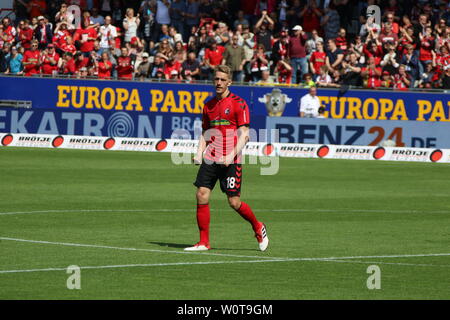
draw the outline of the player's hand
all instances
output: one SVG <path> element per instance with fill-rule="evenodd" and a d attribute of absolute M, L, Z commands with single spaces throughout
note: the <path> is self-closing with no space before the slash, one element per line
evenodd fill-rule
<path fill-rule="evenodd" d="M 228 167 L 229 165 L 234 163 L 234 157 L 235 159 L 234 155 L 228 155 L 222 158 L 223 160 L 222 162 L 224 166 Z"/>
<path fill-rule="evenodd" d="M 200 165 L 202 163 L 202 159 L 197 156 L 196 156 L 192 158 L 192 163 L 196 165 Z"/>

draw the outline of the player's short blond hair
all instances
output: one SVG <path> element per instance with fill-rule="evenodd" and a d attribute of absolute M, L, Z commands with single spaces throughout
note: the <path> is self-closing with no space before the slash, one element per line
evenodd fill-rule
<path fill-rule="evenodd" d="M 215 69 L 215 75 L 218 72 L 224 73 L 228 75 L 228 77 L 231 81 L 232 77 L 232 75 L 231 68 L 229 66 L 225 65 L 218 65 Z"/>

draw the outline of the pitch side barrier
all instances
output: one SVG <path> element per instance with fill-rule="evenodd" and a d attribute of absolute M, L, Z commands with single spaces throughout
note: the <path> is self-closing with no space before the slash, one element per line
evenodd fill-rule
<path fill-rule="evenodd" d="M 205 84 L 166 83 L 131 81 L 121 81 L 0 76 L 0 133 L 27 134 L 128 137 L 158 139 L 171 139 L 174 130 L 186 130 L 194 141 L 201 132 L 201 114 L 204 103 L 214 96 L 213 86 Z M 298 118 L 299 101 L 308 91 L 303 88 L 254 86 L 233 86 L 232 91 L 246 100 L 250 109 L 253 129 L 278 129 L 280 134 L 280 142 L 287 143 L 375 146 L 386 140 L 393 140 L 397 146 L 425 148 L 450 148 L 450 103 L 448 93 L 402 92 L 351 89 L 347 91 L 319 88 L 318 95 L 325 110 L 324 119 Z"/>
<path fill-rule="evenodd" d="M 329 145 L 284 143 L 249 142 L 242 153 L 246 156 L 255 157 L 283 157 L 306 158 L 341 159 L 424 162 L 450 163 L 450 149 L 411 148 L 397 147 L 362 146 Z M 170 139 L 127 138 L 113 137 L 73 136 L 26 134 L 10 134 L 0 133 L 0 147 L 25 147 L 93 150 L 128 151 L 157 152 L 172 152 L 172 158 L 179 164 L 186 164 L 190 163 L 192 156 L 196 151 L 198 143 L 196 140 Z M 244 162 L 257 164 L 258 161 L 247 160 L 244 156 Z"/>

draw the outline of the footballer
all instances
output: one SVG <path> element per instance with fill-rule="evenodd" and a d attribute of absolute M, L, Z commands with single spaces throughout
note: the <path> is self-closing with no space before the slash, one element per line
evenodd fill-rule
<path fill-rule="evenodd" d="M 261 251 L 265 251 L 269 243 L 265 225 L 257 219 L 248 204 L 241 201 L 240 196 L 241 184 L 243 178 L 242 174 L 241 153 L 249 138 L 249 129 L 250 123 L 249 108 L 244 100 L 230 92 L 229 88 L 231 84 L 231 69 L 227 66 L 221 65 L 215 68 L 214 77 L 214 84 L 217 95 L 203 106 L 202 125 L 203 132 L 200 138 L 197 152 L 193 159 L 194 163 L 200 165 L 196 180 L 194 184 L 197 188 L 196 196 L 197 202 L 197 222 L 200 234 L 200 241 L 192 247 L 185 248 L 186 251 L 203 251 L 210 250 L 209 231 L 210 217 L 209 198 L 218 179 L 222 192 L 226 193 L 229 205 L 246 220 L 251 224 Z"/>

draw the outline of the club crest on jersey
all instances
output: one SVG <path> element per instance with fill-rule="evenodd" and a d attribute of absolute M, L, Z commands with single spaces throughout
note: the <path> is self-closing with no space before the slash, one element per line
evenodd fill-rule
<path fill-rule="evenodd" d="M 258 101 L 265 104 L 269 116 L 281 116 L 283 113 L 285 108 L 288 103 L 292 102 L 292 98 L 288 97 L 285 93 L 284 95 L 281 90 L 277 88 L 274 88 L 271 93 L 267 93 L 262 97 L 258 98 Z"/>
<path fill-rule="evenodd" d="M 230 113 L 230 110 L 231 109 L 227 108 L 224 113 L 227 115 L 231 114 Z"/>

